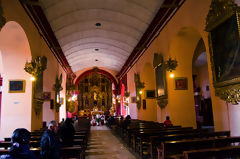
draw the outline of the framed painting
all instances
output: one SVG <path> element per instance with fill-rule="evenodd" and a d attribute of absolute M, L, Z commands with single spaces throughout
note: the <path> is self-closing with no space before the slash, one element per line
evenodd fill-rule
<path fill-rule="evenodd" d="M 137 102 L 136 97 L 131 97 L 131 103 L 136 103 Z"/>
<path fill-rule="evenodd" d="M 60 99 L 60 102 L 58 103 L 63 104 L 64 102 L 64 98 L 62 96 Z"/>
<path fill-rule="evenodd" d="M 158 105 L 160 108 L 164 108 L 168 103 L 167 85 L 166 76 L 166 68 L 165 70 L 163 66 L 164 62 L 163 55 L 161 54 L 155 53 L 154 56 L 153 62 L 153 66 L 155 70 L 156 84 L 156 97 Z"/>
<path fill-rule="evenodd" d="M 46 100 L 50 100 L 51 98 L 51 92 L 43 92 L 43 99 Z"/>
<path fill-rule="evenodd" d="M 212 66 L 214 75 L 214 80 L 216 87 L 220 83 L 231 80 L 240 76 L 240 44 L 239 23 L 238 25 L 239 18 L 236 12 L 236 14 L 234 14 L 225 21 L 215 28 L 210 32 L 211 46 L 211 51 L 212 53 L 211 60 L 213 64 Z"/>
<path fill-rule="evenodd" d="M 9 91 L 7 92 L 12 93 L 24 93 L 25 91 L 25 80 L 9 80 Z"/>
<path fill-rule="evenodd" d="M 183 77 L 179 77 L 174 79 L 175 85 L 175 90 L 187 90 L 188 89 L 188 85 L 187 78 Z"/>

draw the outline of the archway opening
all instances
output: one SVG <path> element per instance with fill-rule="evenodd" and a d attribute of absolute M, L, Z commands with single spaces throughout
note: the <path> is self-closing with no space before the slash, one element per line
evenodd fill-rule
<path fill-rule="evenodd" d="M 196 117 L 197 127 L 200 128 L 214 128 L 213 117 L 212 106 L 210 90 L 209 83 L 209 76 L 207 58 L 206 53 L 206 49 L 203 41 L 201 37 L 196 47 L 194 52 L 192 69 L 193 71 L 193 76 L 194 96 L 195 105 Z"/>
<path fill-rule="evenodd" d="M 30 75 L 24 71 L 24 67 L 27 60 L 31 60 L 31 53 L 29 43 L 26 34 L 23 29 L 18 23 L 13 21 L 8 21 L 5 25 L 1 30 L 0 35 L 0 47 L 2 60 L 1 61 L 0 72 L 3 79 L 2 84 L 1 123 L 0 138 L 8 136 L 12 136 L 11 135 L 14 129 L 21 127 L 31 130 L 32 98 L 32 83 L 30 80 Z M 17 86 L 16 84 L 20 84 Z"/>

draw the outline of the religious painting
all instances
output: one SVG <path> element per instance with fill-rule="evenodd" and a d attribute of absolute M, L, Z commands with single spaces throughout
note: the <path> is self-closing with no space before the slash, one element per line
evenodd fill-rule
<path fill-rule="evenodd" d="M 236 13 L 219 25 L 213 29 L 212 29 L 210 33 L 212 53 L 211 59 L 213 63 L 213 69 L 215 85 L 217 83 L 226 81 L 231 80 L 240 76 L 240 42 L 239 25 L 238 23 L 239 19 Z"/>
<path fill-rule="evenodd" d="M 51 98 L 51 92 L 43 92 L 43 99 L 46 100 L 50 100 Z"/>
<path fill-rule="evenodd" d="M 167 96 L 167 89 L 166 76 L 166 72 L 161 65 L 159 66 L 157 66 L 155 70 L 156 78 L 156 87 L 157 91 L 156 91 L 158 99 L 159 97 L 163 97 Z"/>
<path fill-rule="evenodd" d="M 25 80 L 9 80 L 9 91 L 7 92 L 12 93 L 24 93 L 25 91 Z"/>
<path fill-rule="evenodd" d="M 174 83 L 175 81 L 175 90 L 187 90 L 188 88 L 187 78 L 181 77 L 177 77 L 179 78 L 175 78 Z"/>
<path fill-rule="evenodd" d="M 136 103 L 137 101 L 136 102 L 136 97 L 131 97 L 131 103 Z"/>
<path fill-rule="evenodd" d="M 64 102 L 64 98 L 62 97 L 61 96 L 59 103 L 62 105 Z"/>
<path fill-rule="evenodd" d="M 153 66 L 154 70 L 155 68 L 156 87 L 156 97 L 158 105 L 161 108 L 165 108 L 168 103 L 167 85 L 166 76 L 166 69 L 163 67 L 164 61 L 163 55 L 160 53 L 154 53 Z M 155 95 L 154 96 L 155 98 Z"/>

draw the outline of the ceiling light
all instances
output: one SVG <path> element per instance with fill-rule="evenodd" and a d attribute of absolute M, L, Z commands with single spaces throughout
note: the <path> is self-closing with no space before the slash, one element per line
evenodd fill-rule
<path fill-rule="evenodd" d="M 95 25 L 99 27 L 100 25 L 101 27 L 101 23 L 97 22 Z"/>

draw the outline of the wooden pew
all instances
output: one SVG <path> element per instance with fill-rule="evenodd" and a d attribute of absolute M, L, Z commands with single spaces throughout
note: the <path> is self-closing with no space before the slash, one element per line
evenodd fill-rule
<path fill-rule="evenodd" d="M 176 141 L 186 139 L 203 138 L 208 138 L 213 137 L 217 138 L 222 137 L 230 137 L 230 131 L 221 131 L 219 132 L 200 132 L 185 134 L 175 134 L 159 136 L 151 136 L 150 139 L 150 149 L 151 157 L 152 159 L 156 158 L 155 155 L 156 154 L 157 156 L 157 148 L 156 148 L 159 144 L 160 146 L 162 142 L 167 141 Z"/>
<path fill-rule="evenodd" d="M 80 146 L 74 146 L 70 147 L 62 147 L 61 150 L 61 158 L 63 159 L 76 158 L 80 159 L 84 159 L 84 149 Z M 39 147 L 37 148 L 30 148 L 31 151 L 39 158 L 40 158 L 40 149 Z M 0 155 L 4 155 L 9 154 L 9 150 L 5 149 L 0 149 Z"/>
<path fill-rule="evenodd" d="M 222 138 L 200 138 L 189 140 L 170 141 L 166 141 L 162 142 L 161 146 L 159 146 L 157 147 L 158 155 L 158 159 L 175 158 L 175 156 L 176 154 L 179 158 L 179 155 L 183 157 L 183 152 L 189 150 L 193 150 L 197 149 L 208 148 L 219 147 L 228 146 L 233 143 L 240 142 L 240 137 L 224 137 Z"/>
<path fill-rule="evenodd" d="M 188 151 L 183 151 L 184 159 L 195 159 L 212 158 L 218 158 L 216 159 L 223 158 L 239 158 L 240 156 L 240 146 L 228 146 L 226 147 L 212 148 L 196 150 Z"/>

